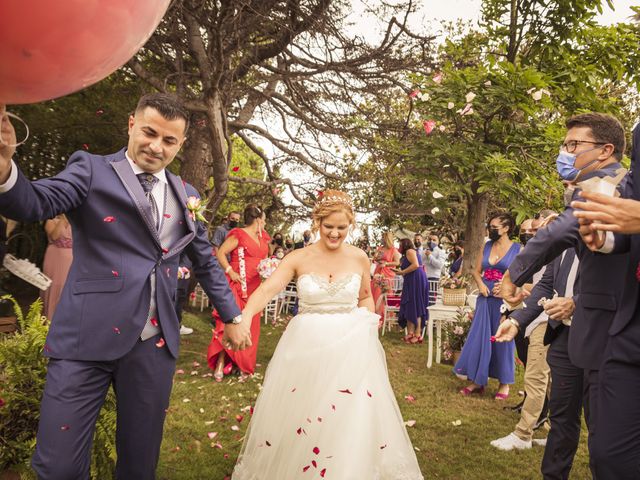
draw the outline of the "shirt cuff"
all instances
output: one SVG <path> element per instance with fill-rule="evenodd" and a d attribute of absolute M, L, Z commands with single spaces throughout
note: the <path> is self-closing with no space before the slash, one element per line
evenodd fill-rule
<path fill-rule="evenodd" d="M 603 245 L 598 251 L 602 253 L 610 253 L 613 251 L 615 243 L 615 238 L 613 233 L 609 231 L 607 231 L 605 236 L 605 240 Z"/>
<path fill-rule="evenodd" d="M 18 169 L 14 161 L 11 159 L 11 171 L 8 180 L 4 184 L 0 184 L 0 193 L 5 193 L 12 189 L 15 185 L 17 181 L 18 177 Z"/>

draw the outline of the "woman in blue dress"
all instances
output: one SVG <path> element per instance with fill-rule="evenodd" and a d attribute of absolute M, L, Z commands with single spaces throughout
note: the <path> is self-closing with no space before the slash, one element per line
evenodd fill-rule
<path fill-rule="evenodd" d="M 401 327 L 407 328 L 408 334 L 404 339 L 405 342 L 414 344 L 423 342 L 421 332 L 428 318 L 427 304 L 428 300 L 428 283 L 425 271 L 422 265 L 422 261 L 410 239 L 401 239 L 399 251 L 402 256 L 400 262 L 400 268 L 394 271 L 398 274 L 403 275 L 403 285 L 398 316 L 398 322 Z"/>
<path fill-rule="evenodd" d="M 484 246 L 482 261 L 473 271 L 473 275 L 479 288 L 479 295 L 477 300 L 475 313 L 469 333 L 459 359 L 454 368 L 454 373 L 471 381 L 469 385 L 459 392 L 464 396 L 483 393 L 489 377 L 497 379 L 501 383 L 495 396 L 496 400 L 505 400 L 509 394 L 509 385 L 514 383 L 515 365 L 513 341 L 506 343 L 491 343 L 491 337 L 496 331 L 500 322 L 502 300 L 499 296 L 499 285 L 503 275 L 519 252 L 521 247 L 519 243 L 513 243 L 509 238 L 514 226 L 514 219 L 509 214 L 495 214 L 489 219 L 488 230 L 490 239 Z"/>

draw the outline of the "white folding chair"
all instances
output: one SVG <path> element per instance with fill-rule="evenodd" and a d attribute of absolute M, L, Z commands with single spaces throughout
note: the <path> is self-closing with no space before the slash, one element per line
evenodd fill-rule
<path fill-rule="evenodd" d="M 439 280 L 428 280 L 429 291 L 428 295 L 429 303 L 430 305 L 436 303 L 438 297 L 439 287 Z"/>
<path fill-rule="evenodd" d="M 200 303 L 200 311 L 203 312 L 204 308 L 209 306 L 209 299 L 202 288 L 199 284 L 197 284 L 191 297 L 190 305 L 193 307 Z"/>
<path fill-rule="evenodd" d="M 276 322 L 278 317 L 279 295 L 277 295 L 265 306 L 264 313 L 264 323 L 267 324 L 271 315 L 272 318 L 272 322 Z"/>
<path fill-rule="evenodd" d="M 398 295 L 393 295 L 385 293 L 383 296 L 384 307 L 383 316 L 382 335 L 384 336 L 386 330 L 389 329 L 392 323 L 398 324 L 398 316 L 400 307 L 400 303 L 401 297 Z"/>
<path fill-rule="evenodd" d="M 392 278 L 391 285 L 391 291 L 395 294 L 399 295 L 401 292 L 403 288 L 404 277 L 401 275 L 396 275 Z"/>
<path fill-rule="evenodd" d="M 283 297 L 280 305 L 278 314 L 281 315 L 283 311 L 287 312 L 295 303 L 297 299 L 297 287 L 295 282 L 290 282 L 285 288 L 283 292 Z"/>

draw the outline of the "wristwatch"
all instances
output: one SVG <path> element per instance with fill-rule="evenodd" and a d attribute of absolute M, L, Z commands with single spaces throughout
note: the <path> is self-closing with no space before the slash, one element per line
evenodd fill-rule
<path fill-rule="evenodd" d="M 240 324 L 242 321 L 242 315 L 237 315 L 232 319 L 230 323 L 234 324 L 235 325 Z"/>

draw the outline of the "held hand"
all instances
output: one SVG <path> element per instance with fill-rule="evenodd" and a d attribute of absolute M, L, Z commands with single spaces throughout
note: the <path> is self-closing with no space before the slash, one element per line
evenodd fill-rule
<path fill-rule="evenodd" d="M 501 289 L 502 281 L 498 281 L 494 283 L 494 286 L 492 290 L 492 293 L 494 297 L 500 297 L 501 295 Z"/>
<path fill-rule="evenodd" d="M 238 324 L 226 324 L 224 328 L 224 334 L 222 343 L 225 348 L 229 348 L 235 351 L 244 350 L 252 345 L 250 328 L 251 324 L 251 319 L 246 319 L 243 314 L 243 320 Z"/>
<path fill-rule="evenodd" d="M 523 300 L 529 296 L 529 293 L 525 290 L 519 290 L 516 285 L 512 283 L 509 276 L 505 275 L 500 283 L 500 294 L 503 299 L 507 301 L 510 305 L 515 306 L 520 304 Z"/>
<path fill-rule="evenodd" d="M 499 326 L 496 332 L 495 337 L 495 342 L 508 342 L 513 340 L 517 334 L 518 330 L 515 325 L 510 322 L 502 321 Z"/>
<path fill-rule="evenodd" d="M 557 297 L 546 302 L 543 308 L 550 318 L 558 321 L 568 319 L 573 315 L 575 308 L 575 304 L 572 298 L 568 297 Z"/>
<path fill-rule="evenodd" d="M 8 115 L 6 115 L 6 107 L 4 104 L 0 104 L 0 183 L 5 183 L 9 176 L 11 167 L 11 158 L 15 152 L 16 136 L 15 130 L 9 119 Z"/>
<path fill-rule="evenodd" d="M 631 234 L 635 234 L 640 233 L 640 202 L 635 200 L 610 197 L 605 195 L 587 192 L 580 192 L 581 197 L 587 200 L 586 202 L 578 201 L 571 202 L 571 206 L 575 209 L 574 214 L 577 218 L 591 221 L 590 228 L 593 231 L 611 231 L 616 233 Z"/>

